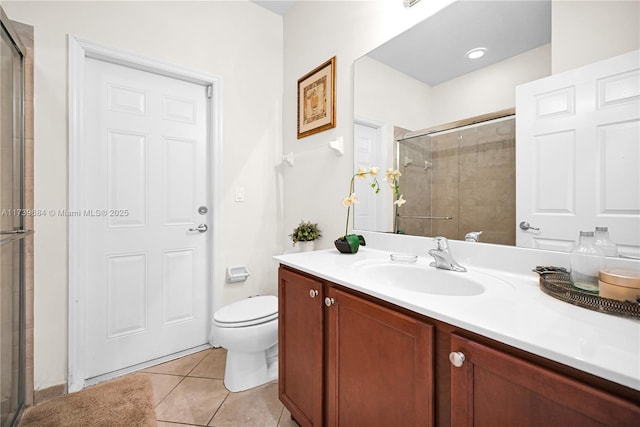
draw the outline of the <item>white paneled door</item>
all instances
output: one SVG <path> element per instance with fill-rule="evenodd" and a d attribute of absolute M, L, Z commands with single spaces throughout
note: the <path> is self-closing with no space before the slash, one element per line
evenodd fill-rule
<path fill-rule="evenodd" d="M 86 379 L 99 376 L 207 343 L 209 328 L 208 264 L 211 233 L 208 229 L 211 208 L 208 204 L 207 87 L 200 85 L 87 57 L 84 79 L 83 137 L 79 155 L 81 182 L 79 186 L 83 209 L 72 213 L 80 223 L 81 265 L 85 304 L 84 315 L 84 362 Z"/>
<path fill-rule="evenodd" d="M 389 190 L 377 195 L 370 187 L 371 181 L 356 179 L 354 183 L 354 191 L 359 202 L 353 209 L 354 214 L 353 229 L 362 230 L 393 231 L 392 221 L 384 208 L 393 205 Z M 383 179 L 386 171 L 383 146 L 382 141 L 382 126 L 357 120 L 354 124 L 354 170 L 357 171 L 359 167 L 364 167 L 368 170 L 374 166 L 380 167 L 379 182 Z M 386 203 L 378 200 L 387 197 Z"/>
<path fill-rule="evenodd" d="M 640 50 L 629 53 L 517 87 L 516 141 L 517 185 L 516 228 L 517 246 L 556 250 L 570 251 L 580 231 L 592 231 L 597 226 L 608 226 L 611 238 L 619 245 L 621 253 L 637 255 L 640 250 L 640 103 Z M 532 229 L 524 230 L 518 226 L 523 222 L 527 222 Z"/>

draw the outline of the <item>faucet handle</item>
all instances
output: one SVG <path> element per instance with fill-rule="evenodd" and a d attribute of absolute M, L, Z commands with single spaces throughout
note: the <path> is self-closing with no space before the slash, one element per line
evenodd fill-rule
<path fill-rule="evenodd" d="M 448 249 L 448 241 L 446 237 L 440 236 L 438 236 L 434 238 L 435 243 L 437 251 L 447 251 Z"/>

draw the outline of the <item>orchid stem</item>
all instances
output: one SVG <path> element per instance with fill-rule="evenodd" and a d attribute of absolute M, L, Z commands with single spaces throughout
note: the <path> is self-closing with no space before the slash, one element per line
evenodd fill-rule
<path fill-rule="evenodd" d="M 348 225 L 350 213 L 350 206 L 346 209 L 348 209 L 347 213 L 347 217 L 345 231 L 345 240 L 348 233 Z"/>
<path fill-rule="evenodd" d="M 351 208 L 350 204 L 347 209 L 347 214 L 345 230 L 345 240 L 348 233 L 348 228 L 350 213 L 350 206 Z M 351 179 L 350 184 L 349 190 L 349 194 L 350 198 L 353 193 L 354 187 L 354 180 L 356 175 L 354 174 Z"/>

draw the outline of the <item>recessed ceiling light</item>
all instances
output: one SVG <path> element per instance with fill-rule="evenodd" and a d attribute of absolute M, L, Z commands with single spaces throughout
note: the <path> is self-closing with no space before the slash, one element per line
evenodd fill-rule
<path fill-rule="evenodd" d="M 482 47 L 478 48 L 475 48 L 468 51 L 465 55 L 467 58 L 472 59 L 477 59 L 481 57 L 486 53 L 487 49 Z"/>

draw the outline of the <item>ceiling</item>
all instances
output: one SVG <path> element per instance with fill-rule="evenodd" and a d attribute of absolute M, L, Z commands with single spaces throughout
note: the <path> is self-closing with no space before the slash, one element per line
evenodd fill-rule
<path fill-rule="evenodd" d="M 535 0 L 531 1 L 460 1 L 456 2 L 369 53 L 368 56 L 373 58 L 421 81 L 433 86 L 551 42 L 551 0 Z M 471 61 L 465 57 L 465 52 L 478 47 L 483 47 L 488 50 L 484 57 Z"/>
<path fill-rule="evenodd" d="M 551 42 L 551 0 L 509 1 L 500 0 L 496 1 L 458 1 L 411 28 L 368 54 L 372 58 L 432 86 L 436 85 Z M 255 3 L 283 17 L 297 1 L 294 0 L 251 0 Z M 464 56 L 466 52 L 477 47 L 483 47 L 488 50 L 484 57 L 471 61 Z"/>
<path fill-rule="evenodd" d="M 294 4 L 296 0 L 278 0 L 274 1 L 254 0 L 250 0 L 257 4 L 279 15 L 284 16 Z"/>

